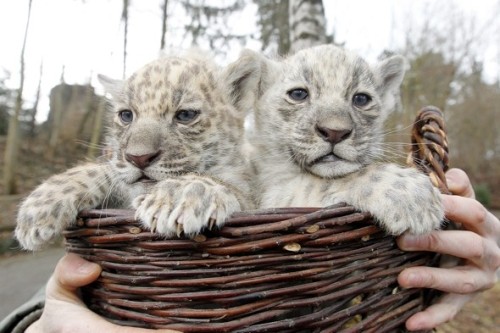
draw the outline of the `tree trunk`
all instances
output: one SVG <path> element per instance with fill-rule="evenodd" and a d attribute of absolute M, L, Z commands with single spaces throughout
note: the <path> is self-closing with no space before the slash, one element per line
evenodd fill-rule
<path fill-rule="evenodd" d="M 29 135 L 32 139 L 35 135 L 36 120 L 36 116 L 38 112 L 38 108 L 41 92 L 41 86 L 43 74 L 43 61 L 40 65 L 39 79 L 35 100 L 30 116 L 31 117 L 29 127 Z"/>
<path fill-rule="evenodd" d="M 106 108 L 106 102 L 105 98 L 101 98 L 98 103 L 97 109 L 97 113 L 94 120 L 94 124 L 90 141 L 87 152 L 87 157 L 90 159 L 94 159 L 97 157 L 97 153 L 101 145 L 100 145 L 103 122 L 104 112 Z"/>
<path fill-rule="evenodd" d="M 56 92 L 57 86 L 52 89 L 51 93 L 50 112 L 52 120 L 50 124 L 49 136 L 48 141 L 48 148 L 45 152 L 44 157 L 48 160 L 52 160 L 55 155 L 59 141 L 60 126 L 61 126 L 64 101 L 63 94 L 64 87 L 63 86 L 65 83 L 65 67 L 63 64 L 60 79 L 60 91 Z"/>
<path fill-rule="evenodd" d="M 9 122 L 8 134 L 4 159 L 4 192 L 9 195 L 17 193 L 17 183 L 15 174 L 17 159 L 19 148 L 19 118 L 21 113 L 23 101 L 22 97 L 24 86 L 24 71 L 25 69 L 24 56 L 31 14 L 32 0 L 29 0 L 28 11 L 28 15 L 20 58 L 20 83 L 16 98 L 14 114 L 11 115 Z"/>
<path fill-rule="evenodd" d="M 168 0 L 163 0 L 162 9 L 162 26 L 161 41 L 160 50 L 163 50 L 165 47 L 165 40 L 167 29 L 167 12 Z"/>
<path fill-rule="evenodd" d="M 322 0 L 289 0 L 289 15 L 290 37 L 291 47 L 292 53 L 302 49 L 326 43 L 327 42 L 326 29 L 326 21 L 323 4 Z"/>
<path fill-rule="evenodd" d="M 123 55 L 123 79 L 127 78 L 126 77 L 126 67 L 127 53 L 128 33 L 128 18 L 129 0 L 123 0 L 122 20 L 124 24 L 124 34 Z"/>

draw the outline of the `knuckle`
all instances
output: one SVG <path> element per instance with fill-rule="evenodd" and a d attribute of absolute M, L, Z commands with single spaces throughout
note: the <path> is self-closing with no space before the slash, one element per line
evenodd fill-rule
<path fill-rule="evenodd" d="M 467 294 L 472 293 L 478 290 L 477 284 L 476 280 L 472 277 L 468 275 L 466 275 L 461 283 L 459 288 L 460 292 L 460 293 Z"/>
<path fill-rule="evenodd" d="M 472 260 L 478 262 L 478 261 L 482 261 L 485 257 L 485 246 L 486 246 L 483 241 L 482 237 L 477 234 L 473 233 L 470 233 L 470 242 L 468 245 L 467 249 L 468 253 L 468 257 Z"/>
<path fill-rule="evenodd" d="M 439 234 L 440 233 L 429 233 L 429 234 L 422 238 L 423 246 L 423 247 L 428 249 L 431 251 L 437 251 L 441 242 L 441 238 Z"/>
<path fill-rule="evenodd" d="M 479 224 L 483 224 L 487 221 L 488 213 L 488 212 L 485 207 L 478 202 L 479 201 L 474 201 L 475 207 L 473 207 L 473 215 L 474 221 Z"/>
<path fill-rule="evenodd" d="M 492 256 L 491 262 L 492 262 L 493 269 L 497 270 L 498 269 L 500 268 L 500 248 L 496 245 L 498 244 L 494 244 L 495 248 L 495 250 Z"/>
<path fill-rule="evenodd" d="M 423 276 L 422 282 L 427 285 L 433 287 L 437 287 L 439 284 L 439 279 L 431 272 L 429 272 L 429 273 Z"/>

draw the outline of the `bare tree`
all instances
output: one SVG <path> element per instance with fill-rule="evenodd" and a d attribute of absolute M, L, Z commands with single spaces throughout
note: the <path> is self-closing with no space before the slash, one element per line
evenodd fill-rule
<path fill-rule="evenodd" d="M 498 167 L 500 160 L 500 89 L 496 83 L 491 84 L 483 82 L 483 67 L 481 63 L 476 63 L 472 68 L 472 73 L 463 75 L 458 79 L 458 87 L 456 102 L 448 107 L 447 120 L 450 144 L 452 148 L 450 154 L 452 160 L 458 165 L 472 175 L 475 180 L 491 183 L 500 181 L 500 171 Z"/>
<path fill-rule="evenodd" d="M 35 135 L 36 122 L 36 118 L 38 111 L 38 107 L 40 99 L 43 74 L 43 60 L 40 64 L 39 75 L 39 79 L 36 94 L 34 103 L 29 115 L 30 119 L 29 118 L 29 123 L 28 134 L 32 139 Z"/>
<path fill-rule="evenodd" d="M 262 50 L 277 48 L 277 54 L 284 55 L 290 51 L 290 39 L 289 16 L 289 0 L 254 0 L 254 2 L 258 7 L 258 17 L 257 24 L 260 31 L 260 39 L 262 43 Z"/>
<path fill-rule="evenodd" d="M 59 85 L 52 88 L 50 96 L 50 128 L 48 142 L 48 146 L 45 151 L 44 155 L 46 159 L 51 160 L 54 158 L 59 142 L 59 134 L 61 129 L 61 125 L 63 116 L 64 94 L 64 88 L 65 84 L 64 80 L 65 70 L 65 66 L 62 67 L 60 80 L 61 80 Z"/>
<path fill-rule="evenodd" d="M 19 151 L 19 120 L 22 109 L 23 99 L 23 94 L 25 75 L 25 64 L 24 57 L 29 26 L 32 6 L 32 0 L 29 0 L 28 7 L 28 14 L 20 57 L 20 84 L 17 93 L 14 112 L 9 119 L 9 128 L 4 160 L 4 188 L 5 194 L 15 194 L 17 191 L 17 184 L 15 174 L 18 151 Z"/>
<path fill-rule="evenodd" d="M 162 26 L 161 41 L 160 50 L 163 50 L 165 47 L 165 40 L 167 29 L 167 16 L 168 0 L 163 0 L 162 7 Z"/>
<path fill-rule="evenodd" d="M 495 28 L 493 19 L 497 18 L 499 13 L 491 13 L 491 19 L 481 23 L 473 16 L 448 3 L 439 2 L 425 7 L 420 16 L 412 12 L 399 30 L 404 31 L 405 37 L 405 45 L 398 53 L 405 55 L 409 62 L 410 67 L 405 76 L 402 88 L 402 111 L 391 114 L 386 126 L 390 134 L 387 141 L 405 146 L 408 144 L 408 132 L 407 127 L 411 126 L 417 110 L 428 104 L 436 105 L 444 111 L 447 118 L 457 118 L 461 115 L 450 112 L 454 105 L 461 104 L 466 95 L 462 89 L 470 85 L 472 81 L 464 81 L 460 77 L 469 76 L 476 60 L 480 59 L 485 45 L 485 37 L 489 36 Z M 477 123 L 471 123 L 468 127 L 474 127 L 474 131 L 482 132 Z M 456 153 L 465 146 L 451 144 Z M 393 153 L 402 158 L 404 154 L 401 150 Z M 416 16 L 420 17 L 418 23 L 410 18 Z M 476 108 L 475 112 L 483 112 Z M 458 140 L 454 133 L 453 137 Z"/>
<path fill-rule="evenodd" d="M 291 50 L 294 52 L 305 48 L 326 43 L 328 40 L 326 32 L 326 21 L 323 4 L 323 0 L 289 0 L 289 18 L 290 34 Z"/>
<path fill-rule="evenodd" d="M 230 47 L 229 43 L 233 41 L 243 42 L 248 37 L 245 35 L 233 33 L 228 23 L 229 16 L 242 9 L 246 3 L 242 0 L 233 0 L 221 2 L 216 2 L 204 0 L 179 0 L 187 16 L 191 17 L 191 23 L 184 25 L 185 35 L 190 37 L 193 45 L 200 45 L 200 42 L 208 42 L 208 47 L 216 53 L 221 53 Z"/>
<path fill-rule="evenodd" d="M 129 11 L 129 7 L 130 3 L 129 0 L 123 0 L 123 7 L 121 19 L 123 21 L 124 27 L 123 59 L 123 78 L 127 77 L 126 76 L 126 69 L 127 55 L 128 33 L 128 25 Z"/>

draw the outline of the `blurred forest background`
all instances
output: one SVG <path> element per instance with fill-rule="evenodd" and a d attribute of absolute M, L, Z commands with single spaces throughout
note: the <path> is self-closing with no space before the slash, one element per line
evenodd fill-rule
<path fill-rule="evenodd" d="M 488 17 L 480 19 L 458 4 L 468 0 L 421 1 L 418 11 L 410 12 L 394 30 L 399 37 L 390 49 L 381 50 L 376 57 L 381 58 L 394 53 L 405 55 L 410 65 L 402 88 L 400 106 L 387 122 L 387 140 L 385 144 L 388 159 L 404 163 L 409 147 L 409 132 L 416 113 L 423 106 L 432 104 L 444 111 L 448 128 L 451 166 L 464 169 L 471 177 L 478 199 L 489 208 L 500 210 L 500 77 L 500 1 L 489 1 Z M 73 69 L 61 65 L 59 83 L 47 89 L 42 89 L 47 72 L 41 60 L 37 71 L 27 66 L 30 41 L 44 44 L 44 40 L 30 40 L 30 23 L 38 18 L 32 14 L 32 6 L 50 6 L 35 0 L 23 0 L 16 3 L 26 3 L 24 38 L 18 41 L 18 67 L 8 68 L 0 62 L 0 114 L 0 246 L 0 252 L 15 248 L 11 238 L 17 206 L 23 196 L 46 178 L 83 160 L 99 156 L 105 125 L 103 121 L 106 103 L 99 86 L 92 86 L 92 79 L 87 78 L 78 83 L 66 83 L 66 71 Z M 285 55 L 301 47 L 324 43 L 332 43 L 349 46 L 349 40 L 340 40 L 335 33 L 339 28 L 334 20 L 345 14 L 325 15 L 324 4 L 321 0 L 158 0 L 154 14 L 160 24 L 151 31 L 143 31 L 145 40 L 160 51 L 193 45 L 212 51 L 221 63 L 232 61 L 243 47 L 261 49 L 264 53 Z M 481 300 L 469 306 L 464 315 L 448 325 L 442 326 L 439 332 L 492 332 L 500 326 L 500 288 L 498 283 L 494 293 L 486 293 Z M 134 27 L 129 24 L 139 12 L 134 5 L 136 0 L 96 1 L 103 6 L 113 3 L 117 9 L 110 22 L 118 22 L 119 27 L 109 26 L 118 32 L 115 43 L 120 46 L 119 62 L 112 65 L 118 66 L 123 77 L 131 74 L 130 59 L 143 51 L 129 46 L 129 37 Z M 351 25 L 380 24 L 374 11 L 371 22 L 358 21 L 354 12 Z M 97 3 L 92 0 L 65 0 L 82 8 Z M 25 87 L 27 80 L 39 82 L 34 93 L 28 93 Z M 363 0 L 352 1 L 357 10 L 364 11 Z M 492 43 L 496 45 L 496 56 L 491 57 Z M 77 29 L 71 25 L 58 28 L 65 30 Z M 89 32 L 93 19 L 88 18 Z M 366 45 L 377 42 L 366 39 Z M 64 46 L 67 41 L 61 39 L 60 44 Z M 67 22 L 77 18 L 68 17 Z M 88 73 L 91 78 L 97 73 Z"/>
<path fill-rule="evenodd" d="M 428 1 L 417 14 L 418 19 L 410 19 L 397 28 L 402 38 L 399 46 L 381 51 L 378 59 L 394 53 L 402 54 L 408 58 L 409 68 L 402 88 L 400 109 L 387 121 L 387 141 L 385 145 L 388 159 L 404 162 L 409 146 L 409 133 L 416 111 L 428 104 L 436 105 L 444 111 L 449 132 L 451 166 L 460 167 L 470 175 L 479 198 L 487 207 L 500 208 L 500 73 L 486 73 L 484 52 L 490 43 L 500 44 L 500 0 L 491 7 L 489 20 L 479 19 L 459 6 L 457 1 Z M 103 121 L 106 104 L 99 87 L 92 86 L 91 81 L 73 84 L 65 83 L 65 67 L 61 66 L 59 84 L 50 88 L 49 105 L 42 110 L 39 103 L 44 97 L 41 87 L 44 79 L 43 61 L 37 71 L 26 71 L 26 60 L 31 56 L 26 51 L 29 42 L 30 22 L 33 18 L 31 8 L 38 1 L 26 0 L 27 15 L 24 38 L 19 44 L 19 65 L 18 69 L 4 68 L 0 76 L 0 170 L 3 176 L 0 183 L 0 226 L 4 231 L 13 225 L 15 209 L 20 197 L 50 175 L 71 166 L 85 158 L 92 159 L 99 155 L 105 126 Z M 322 0 L 299 1 L 294 5 L 295 0 L 157 0 L 157 15 L 160 19 L 154 35 L 159 36 L 158 40 L 149 39 L 148 43 L 157 45 L 158 52 L 176 46 L 169 36 L 182 35 L 183 46 L 192 45 L 211 50 L 221 62 L 228 62 L 227 54 L 236 54 L 245 46 L 256 46 L 266 53 L 284 55 L 304 46 L 322 43 L 349 44 L 336 38 L 334 21 L 331 29 L 327 29 L 327 22 L 335 17 L 326 17 Z M 127 58 L 142 51 L 128 46 L 129 22 L 136 14 L 132 0 L 115 0 L 120 6 L 115 14 L 119 19 L 119 38 L 122 76 L 130 75 Z M 23 88 L 27 79 L 38 81 L 38 90 L 29 96 Z M 242 33 L 237 24 L 252 25 L 251 33 Z M 253 8 L 253 17 L 240 19 L 249 7 Z M 500 51 L 497 51 L 496 68 L 500 72 Z M 68 0 L 85 6 L 90 0 Z M 12 75 L 19 78 L 15 87 L 10 84 Z M 308 23 L 301 28 L 301 19 Z M 146 30 L 144 38 L 149 38 Z"/>

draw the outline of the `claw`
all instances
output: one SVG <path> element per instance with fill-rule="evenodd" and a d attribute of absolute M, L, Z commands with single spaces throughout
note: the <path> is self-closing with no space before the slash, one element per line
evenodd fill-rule
<path fill-rule="evenodd" d="M 209 230 L 213 230 L 216 224 L 216 220 L 215 219 L 211 217 L 212 218 L 209 218 L 208 224 L 208 228 Z"/>
<path fill-rule="evenodd" d="M 151 224 L 150 229 L 152 233 L 156 232 L 157 224 L 157 218 L 155 217 L 153 217 Z"/>
<path fill-rule="evenodd" d="M 181 236 L 183 232 L 183 228 L 182 224 L 179 224 L 178 222 L 176 230 L 177 237 L 180 237 Z"/>

